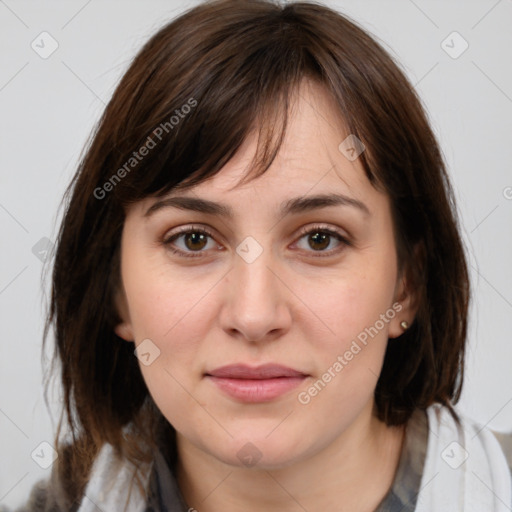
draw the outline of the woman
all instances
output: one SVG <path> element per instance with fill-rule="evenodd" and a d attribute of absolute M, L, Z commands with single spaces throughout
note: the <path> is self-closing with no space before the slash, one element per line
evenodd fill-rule
<path fill-rule="evenodd" d="M 50 480 L 35 487 L 25 510 L 196 510 L 200 512 L 242 510 L 375 511 L 508 510 L 512 504 L 511 471 L 506 460 L 506 442 L 454 410 L 461 392 L 470 293 L 466 259 L 458 228 L 453 195 L 441 154 L 419 99 L 397 64 L 373 39 L 349 19 L 315 3 L 296 3 L 281 7 L 269 1 L 220 1 L 201 4 L 167 25 L 146 44 L 123 77 L 100 122 L 69 191 L 69 202 L 59 236 L 53 276 L 52 300 L 45 335 L 53 324 L 66 406 L 55 440 L 59 455 Z M 71 441 L 60 439 L 64 421 L 70 426 Z"/>

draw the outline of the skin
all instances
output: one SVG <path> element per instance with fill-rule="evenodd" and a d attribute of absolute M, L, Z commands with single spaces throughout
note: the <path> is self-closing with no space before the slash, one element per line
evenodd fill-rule
<path fill-rule="evenodd" d="M 147 386 L 158 408 L 177 431 L 178 481 L 187 503 L 201 512 L 246 510 L 373 511 L 392 486 L 403 442 L 404 428 L 387 426 L 376 418 L 373 395 L 389 339 L 404 333 L 399 322 L 414 320 L 414 298 L 398 269 L 389 198 L 375 189 L 366 178 L 359 159 L 350 162 L 337 148 L 348 135 L 328 94 L 318 85 L 305 79 L 296 95 L 284 144 L 270 169 L 256 180 L 235 187 L 254 155 L 257 140 L 250 136 L 236 155 L 213 179 L 178 194 L 209 199 L 232 207 L 234 219 L 168 207 L 143 216 L 156 199 L 147 198 L 128 209 L 122 237 L 121 262 L 122 289 L 117 300 L 122 320 L 115 333 L 136 346 L 149 337 L 161 353 L 150 365 L 139 364 Z M 203 375 L 208 370 L 239 361 L 253 366 L 269 362 L 284 364 L 309 375 L 297 388 L 267 403 L 240 403 L 227 396 Z M 365 328 L 372 325 L 398 301 L 402 308 L 307 405 L 299 402 L 297 396 L 319 379 Z M 355 207 L 337 205 L 283 217 L 277 212 L 281 203 L 291 198 L 335 192 L 357 199 L 369 207 L 369 216 Z M 204 227 L 213 234 L 201 242 L 188 240 L 184 235 L 173 241 L 173 246 L 200 257 L 178 256 L 163 243 L 180 227 Z M 311 239 L 314 233 L 302 235 L 299 228 L 319 225 L 339 232 L 351 242 L 347 246 L 332 236 L 325 244 Z M 235 250 L 248 235 L 254 238 L 264 251 L 249 264 Z M 248 468 L 236 454 L 250 441 L 261 458 Z"/>

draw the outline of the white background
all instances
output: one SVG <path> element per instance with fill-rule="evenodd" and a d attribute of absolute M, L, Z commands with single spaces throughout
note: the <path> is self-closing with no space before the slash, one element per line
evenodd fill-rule
<path fill-rule="evenodd" d="M 0 0 L 0 226 L 1 230 L 0 277 L 1 348 L 0 365 L 0 503 L 15 507 L 25 500 L 34 481 L 48 476 L 51 469 L 41 469 L 29 456 L 42 441 L 52 442 L 57 419 L 58 390 L 50 394 L 54 421 L 44 404 L 41 347 L 45 292 L 41 280 L 42 263 L 32 252 L 32 247 L 44 236 L 54 241 L 60 215 L 58 207 L 65 188 L 75 170 L 79 154 L 118 81 L 137 50 L 160 26 L 196 2 L 76 0 L 36 2 L 16 0 Z M 512 188 L 512 93 L 512 0 L 446 1 L 409 0 L 339 1 L 325 2 L 361 23 L 396 56 L 423 99 L 446 158 L 457 195 L 465 242 L 468 248 L 474 296 L 471 314 L 466 380 L 460 411 L 497 430 L 512 430 Z M 42 59 L 31 47 L 31 43 L 42 31 L 48 31 L 60 46 L 48 59 Z M 469 47 L 457 60 L 450 57 L 440 45 L 455 30 L 469 43 Z"/>

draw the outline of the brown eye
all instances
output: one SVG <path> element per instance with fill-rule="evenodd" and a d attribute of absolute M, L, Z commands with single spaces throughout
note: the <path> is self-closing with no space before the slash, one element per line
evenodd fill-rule
<path fill-rule="evenodd" d="M 200 257 L 207 251 L 203 249 L 213 248 L 217 245 L 213 241 L 212 234 L 203 228 L 198 228 L 190 227 L 182 229 L 177 233 L 173 234 L 163 241 L 164 245 L 169 248 L 172 252 L 181 256 L 190 257 Z M 212 247 L 208 247 L 208 242 L 212 241 Z"/>
<path fill-rule="evenodd" d="M 315 250 L 322 250 L 328 247 L 331 240 L 330 240 L 332 236 L 326 233 L 318 232 L 309 235 L 308 242 L 310 247 Z"/>
<path fill-rule="evenodd" d="M 310 253 L 318 253 L 313 256 L 330 256 L 338 253 L 350 244 L 347 238 L 340 233 L 331 229 L 321 226 L 315 226 L 312 228 L 302 228 L 300 240 L 307 239 L 307 246 L 300 247 L 298 243 L 300 249 Z"/>
<path fill-rule="evenodd" d="M 184 242 L 187 248 L 193 251 L 200 250 L 206 246 L 207 242 L 207 236 L 202 233 L 196 232 L 192 232 L 184 234 Z"/>

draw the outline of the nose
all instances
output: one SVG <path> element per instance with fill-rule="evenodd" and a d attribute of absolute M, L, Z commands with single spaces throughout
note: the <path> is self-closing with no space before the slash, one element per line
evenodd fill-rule
<path fill-rule="evenodd" d="M 276 263 L 272 261 L 270 251 L 264 250 L 255 260 L 249 263 L 236 253 L 234 257 L 233 267 L 226 277 L 224 299 L 220 313 L 220 320 L 222 328 L 230 335 L 251 342 L 259 342 L 278 338 L 290 329 L 292 316 L 289 302 L 291 294 L 284 275 Z"/>

